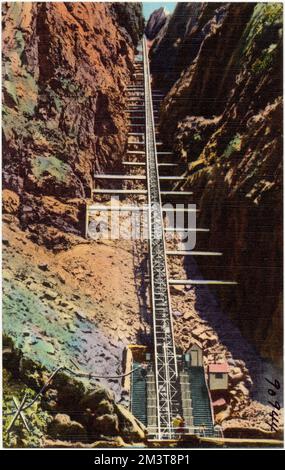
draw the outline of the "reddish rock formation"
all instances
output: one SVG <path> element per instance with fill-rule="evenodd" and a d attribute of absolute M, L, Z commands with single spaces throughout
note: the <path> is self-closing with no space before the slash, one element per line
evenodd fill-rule
<path fill-rule="evenodd" d="M 38 204 L 32 195 L 50 196 L 63 199 L 89 196 L 92 183 L 92 175 L 95 171 L 104 172 L 108 165 L 115 169 L 119 167 L 124 150 L 127 132 L 124 119 L 125 101 L 122 93 L 132 74 L 134 50 L 143 28 L 140 4 L 82 3 L 63 2 L 59 3 L 40 2 L 36 3 L 6 3 L 3 7 L 3 86 L 4 94 L 3 119 L 4 135 L 3 174 L 4 186 L 21 196 L 19 215 L 25 227 L 29 223 L 34 223 L 34 211 L 38 211 Z M 45 200 L 41 199 L 41 212 L 45 211 Z M 27 198 L 32 209 L 26 210 Z M 73 229 L 80 230 L 78 223 L 73 225 Z"/>
<path fill-rule="evenodd" d="M 150 40 L 154 39 L 169 20 L 170 19 L 170 15 L 164 7 L 161 7 L 153 12 L 150 16 L 147 23 L 145 30 L 145 34 L 148 39 Z"/>
<path fill-rule="evenodd" d="M 116 375 L 121 372 L 123 351 L 127 344 L 151 343 L 149 304 L 146 293 L 148 286 L 144 278 L 145 246 L 126 240 L 84 240 L 78 236 L 83 215 L 85 196 L 89 195 L 93 171 L 119 170 L 126 134 L 122 90 L 130 79 L 134 49 L 142 23 L 139 4 L 64 3 L 7 4 L 4 9 L 4 94 L 5 170 L 4 213 L 4 322 L 5 340 L 15 348 L 19 368 L 15 368 L 9 351 L 7 368 L 23 381 L 23 390 L 27 385 L 35 391 L 42 385 L 47 373 L 60 363 L 73 368 L 70 359 L 75 359 L 81 370 L 106 375 Z M 268 409 L 263 405 L 267 390 L 264 380 L 265 372 L 274 370 L 262 363 L 256 353 L 230 321 L 223 317 L 215 301 L 205 287 L 187 289 L 172 287 L 172 305 L 175 313 L 174 330 L 178 351 L 186 351 L 194 339 L 203 347 L 205 367 L 213 360 L 227 360 L 230 366 L 230 388 L 226 411 L 218 417 L 224 428 L 228 418 L 234 420 L 233 426 L 253 426 L 255 422 L 266 433 Z M 74 412 L 74 403 L 80 403 L 83 391 L 82 386 L 60 378 L 47 393 L 44 402 L 47 411 L 66 415 L 57 418 L 55 440 L 33 445 L 85 447 L 85 443 L 59 442 L 74 426 L 80 436 L 83 427 L 90 433 L 88 446 L 125 445 L 120 438 L 90 444 L 93 431 L 110 433 L 119 424 L 119 433 L 130 441 L 143 439 L 144 433 L 124 409 L 107 399 L 92 407 L 90 401 L 83 422 Z M 189 116 L 185 114 L 173 135 L 179 156 L 194 164 L 201 153 L 222 121 L 220 116 Z M 122 402 L 127 405 L 127 397 L 122 393 L 120 381 L 103 379 L 99 382 L 111 388 Z M 185 277 L 183 260 L 170 260 L 169 267 L 179 277 Z M 13 385 L 5 388 L 5 408 L 15 392 Z M 191 169 L 197 179 L 196 191 L 204 184 L 203 174 Z M 194 147 L 192 139 L 193 129 L 203 135 L 204 142 L 196 138 Z M 261 396 L 260 403 L 252 402 L 252 394 Z M 202 15 L 210 17 L 209 7 L 203 7 Z M 275 111 L 273 106 L 264 116 L 269 119 Z M 209 164 L 205 175 L 216 175 Z M 247 179 L 247 162 L 240 177 Z M 8 435 L 8 446 L 13 446 L 13 436 Z M 98 383 L 97 378 L 92 383 L 88 380 L 88 388 Z M 213 199 L 213 193 L 199 193 Z M 33 427 L 39 425 L 31 415 Z M 268 152 L 268 165 L 272 158 Z M 173 49 L 178 50 L 179 41 Z"/>
<path fill-rule="evenodd" d="M 195 57 L 204 38 L 208 30 L 204 28 L 206 20 L 211 18 L 213 23 L 213 11 L 221 4 L 217 3 L 207 4 L 208 3 L 179 2 L 177 5 L 167 24 L 157 35 L 154 41 L 150 52 L 151 62 L 151 70 L 154 76 L 154 85 L 160 88 L 167 88 L 173 84 L 179 77 L 186 66 L 190 65 Z M 222 16 L 220 11 L 220 14 L 216 21 Z"/>
<path fill-rule="evenodd" d="M 158 85 L 172 86 L 163 103 L 160 126 L 162 136 L 169 145 L 173 145 L 178 158 L 188 163 L 189 178 L 186 186 L 195 192 L 195 202 L 199 204 L 200 214 L 198 225 L 211 228 L 209 237 L 198 240 L 200 248 L 224 251 L 221 259 L 205 259 L 201 267 L 206 278 L 234 279 L 240 284 L 235 288 L 219 288 L 219 294 L 225 313 L 233 319 L 244 335 L 252 341 L 262 355 L 280 364 L 282 359 L 282 337 L 281 288 L 282 244 L 281 225 L 282 85 L 281 81 L 282 7 L 278 5 L 228 4 L 196 4 L 181 4 L 177 7 L 163 36 L 155 41 L 151 51 L 154 82 Z M 165 60 L 170 56 L 172 65 L 167 67 Z M 162 67 L 160 74 L 154 75 L 158 67 Z"/>

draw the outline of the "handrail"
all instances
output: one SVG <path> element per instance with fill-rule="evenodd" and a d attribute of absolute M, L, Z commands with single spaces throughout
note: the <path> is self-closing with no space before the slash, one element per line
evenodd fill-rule
<path fill-rule="evenodd" d="M 212 402 L 211 397 L 210 391 L 207 380 L 206 379 L 206 374 L 204 362 L 203 363 L 203 369 L 204 379 L 208 395 L 208 397 L 210 405 L 211 419 L 212 419 L 213 427 L 215 424 L 214 411 Z"/>

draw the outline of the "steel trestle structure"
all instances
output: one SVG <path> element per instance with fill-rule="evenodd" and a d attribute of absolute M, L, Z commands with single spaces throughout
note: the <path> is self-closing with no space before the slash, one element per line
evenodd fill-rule
<path fill-rule="evenodd" d="M 154 351 L 157 412 L 157 439 L 170 439 L 174 436 L 172 422 L 179 409 L 178 389 L 179 391 L 177 362 L 173 331 L 173 327 L 167 270 L 163 218 L 161 204 L 160 188 L 156 144 L 151 85 L 146 38 L 143 39 L 144 94 L 145 98 L 145 142 L 149 215 L 149 240 L 150 262 L 151 288 L 153 323 Z"/>
<path fill-rule="evenodd" d="M 142 52 L 134 65 L 136 72 L 134 76 L 140 77 L 136 84 L 127 87 L 129 124 L 127 159 L 121 163 L 131 169 L 142 168 L 144 173 L 116 174 L 94 174 L 94 180 L 110 180 L 128 183 L 122 188 L 91 188 L 91 195 L 130 195 L 132 202 L 134 196 L 147 196 L 147 206 L 125 204 L 123 205 L 86 204 L 85 236 L 89 237 L 89 221 L 99 212 L 104 211 L 137 212 L 147 209 L 151 303 L 153 326 L 153 361 L 146 353 L 147 371 L 145 378 L 135 377 L 133 385 L 137 417 L 147 423 L 149 440 L 175 440 L 182 429 L 176 425 L 182 417 L 184 431 L 200 435 L 215 435 L 213 413 L 210 394 L 206 381 L 203 365 L 190 366 L 191 361 L 186 354 L 176 356 L 169 286 L 176 285 L 232 285 L 237 283 L 229 281 L 194 279 L 168 279 L 167 256 L 222 256 L 220 252 L 166 249 L 165 232 L 210 232 L 207 228 L 185 227 L 164 227 L 163 215 L 172 210 L 179 212 L 197 212 L 196 208 L 175 207 L 173 210 L 162 206 L 162 199 L 168 196 L 193 195 L 192 191 L 180 191 L 176 189 L 160 190 L 160 184 L 171 181 L 184 181 L 186 176 L 174 174 L 165 176 L 158 174 L 161 167 L 180 167 L 177 163 L 159 161 L 159 157 L 174 155 L 166 150 L 157 151 L 157 146 L 164 145 L 162 141 L 156 142 L 157 131 L 157 116 L 161 93 L 152 90 L 146 37 L 142 42 Z M 144 394 L 145 409 L 142 414 L 142 389 Z M 134 189 L 129 187 L 129 182 L 140 184 Z M 138 136 L 138 141 L 132 138 Z M 155 113 L 153 107 L 157 108 Z"/>

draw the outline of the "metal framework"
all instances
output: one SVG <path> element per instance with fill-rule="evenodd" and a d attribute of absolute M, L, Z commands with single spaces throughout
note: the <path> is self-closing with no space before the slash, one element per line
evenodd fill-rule
<path fill-rule="evenodd" d="M 153 111 L 152 96 L 146 39 L 143 38 L 144 89 L 145 93 L 145 141 L 148 194 L 149 218 L 149 241 L 152 307 L 153 317 L 154 349 L 157 414 L 157 427 L 155 433 L 157 439 L 171 439 L 174 435 L 172 423 L 174 417 L 179 410 L 178 391 L 178 371 L 173 331 L 173 327 L 166 261 L 163 217 L 162 213 L 156 145 L 156 135 Z"/>
<path fill-rule="evenodd" d="M 183 410 L 184 414 L 187 419 L 187 431 L 196 434 L 200 434 L 204 431 L 197 427 L 193 427 L 192 407 L 190 397 L 189 380 L 178 367 L 174 339 L 170 295 L 170 286 L 222 285 L 235 285 L 237 282 L 218 280 L 168 279 L 167 256 L 222 256 L 221 252 L 201 251 L 175 250 L 166 249 L 165 233 L 176 232 L 185 235 L 189 232 L 209 232 L 209 228 L 183 227 L 164 227 L 163 214 L 171 212 L 199 212 L 195 207 L 162 207 L 162 198 L 170 196 L 188 196 L 194 194 L 190 191 L 168 190 L 160 191 L 160 182 L 175 181 L 182 181 L 186 179 L 185 175 L 159 176 L 159 167 L 180 167 L 180 164 L 169 162 L 157 162 L 161 157 L 174 155 L 169 151 L 157 151 L 157 146 L 162 145 L 161 141 L 156 141 L 157 132 L 153 107 L 162 94 L 151 89 L 150 75 L 146 39 L 143 38 L 142 66 L 141 83 L 127 87 L 130 102 L 135 101 L 134 110 L 129 110 L 130 124 L 129 137 L 140 137 L 139 141 L 134 142 L 128 138 L 128 145 L 144 146 L 140 150 L 134 149 L 126 151 L 127 158 L 133 158 L 144 157 L 142 161 L 122 161 L 126 167 L 143 167 L 146 175 L 136 174 L 95 174 L 93 179 L 128 181 L 140 181 L 141 185 L 147 182 L 147 187 L 135 189 L 111 189 L 96 188 L 91 191 L 92 195 L 100 194 L 109 195 L 119 194 L 132 196 L 139 195 L 147 196 L 147 204 L 141 205 L 106 205 L 98 203 L 86 206 L 85 236 L 88 236 L 89 219 L 95 218 L 98 212 L 123 211 L 127 213 L 147 211 L 148 217 L 148 229 L 150 278 L 153 325 L 154 351 L 153 350 L 154 366 L 147 372 L 147 414 L 149 439 L 165 440 L 178 438 L 177 429 L 173 427 L 173 418 Z M 143 117 L 132 116 L 137 113 L 143 114 Z M 133 123 L 137 119 L 142 123 Z M 17 409 L 21 413 L 21 404 Z"/>

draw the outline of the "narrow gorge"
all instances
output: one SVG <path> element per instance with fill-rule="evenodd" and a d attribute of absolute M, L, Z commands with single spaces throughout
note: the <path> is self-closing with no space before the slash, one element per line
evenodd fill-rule
<path fill-rule="evenodd" d="M 153 308 L 150 290 L 151 278 L 148 245 L 144 240 L 92 238 L 86 236 L 86 214 L 92 205 L 109 205 L 108 191 L 141 191 L 138 195 L 124 195 L 118 204 L 146 203 L 143 164 L 136 160 L 140 183 L 117 181 L 109 178 L 98 184 L 94 175 L 126 175 L 126 155 L 142 153 L 136 130 L 132 132 L 128 91 L 143 85 L 136 85 L 137 76 L 144 75 L 139 63 L 142 52 L 142 38 L 146 35 L 153 96 L 161 96 L 161 104 L 153 122 L 161 155 L 172 154 L 159 174 L 167 178 L 173 174 L 173 182 L 162 182 L 162 193 L 183 192 L 184 196 L 177 201 L 198 206 L 196 227 L 207 227 L 210 232 L 197 232 L 195 251 L 222 252 L 222 256 L 168 256 L 167 266 L 170 279 L 227 279 L 236 281 L 238 285 L 170 285 L 173 337 L 178 357 L 187 357 L 193 345 L 202 351 L 205 380 L 215 426 L 224 438 L 282 440 L 282 418 L 272 430 L 268 423 L 272 409 L 268 402 L 268 379 L 282 381 L 282 109 L 282 4 L 178 2 L 172 14 L 160 7 L 145 21 L 144 4 L 137 2 L 8 2 L 2 4 L 3 108 L 3 417 L 4 446 L 10 448 L 79 448 L 148 446 L 149 430 L 132 409 L 132 372 L 128 371 L 130 350 L 138 356 L 153 349 Z M 9 433 L 14 398 L 32 400 L 39 394 L 41 398 L 26 411 L 32 434 L 19 419 Z M 226 364 L 228 387 L 222 395 L 208 392 L 212 364 Z M 176 250 L 181 239 L 166 239 L 167 251 Z M 199 437 L 191 443 L 194 447 L 207 446 Z M 41 393 L 54 371 L 56 375 Z M 96 218 L 103 214 L 97 208 Z M 144 372 L 145 358 L 140 366 Z"/>
<path fill-rule="evenodd" d="M 223 276 L 232 275 L 240 286 L 235 289 L 220 293 L 223 309 L 264 358 L 271 359 L 280 366 L 282 361 L 282 263 L 282 169 L 281 165 L 282 145 L 282 76 L 280 66 L 282 62 L 282 6 L 278 4 L 264 5 L 226 3 L 222 5 L 214 3 L 180 3 L 177 7 L 166 28 L 162 29 L 154 41 L 151 50 L 151 62 L 155 85 L 164 89 L 167 93 L 161 113 L 160 126 L 161 136 L 174 147 L 177 159 L 186 163 L 189 177 L 185 187 L 195 191 L 195 201 L 200 207 L 199 224 L 211 227 L 211 233 L 203 242 L 203 248 L 224 251 L 222 261 L 201 266 L 202 273 L 214 277 L 223 271 Z"/>

